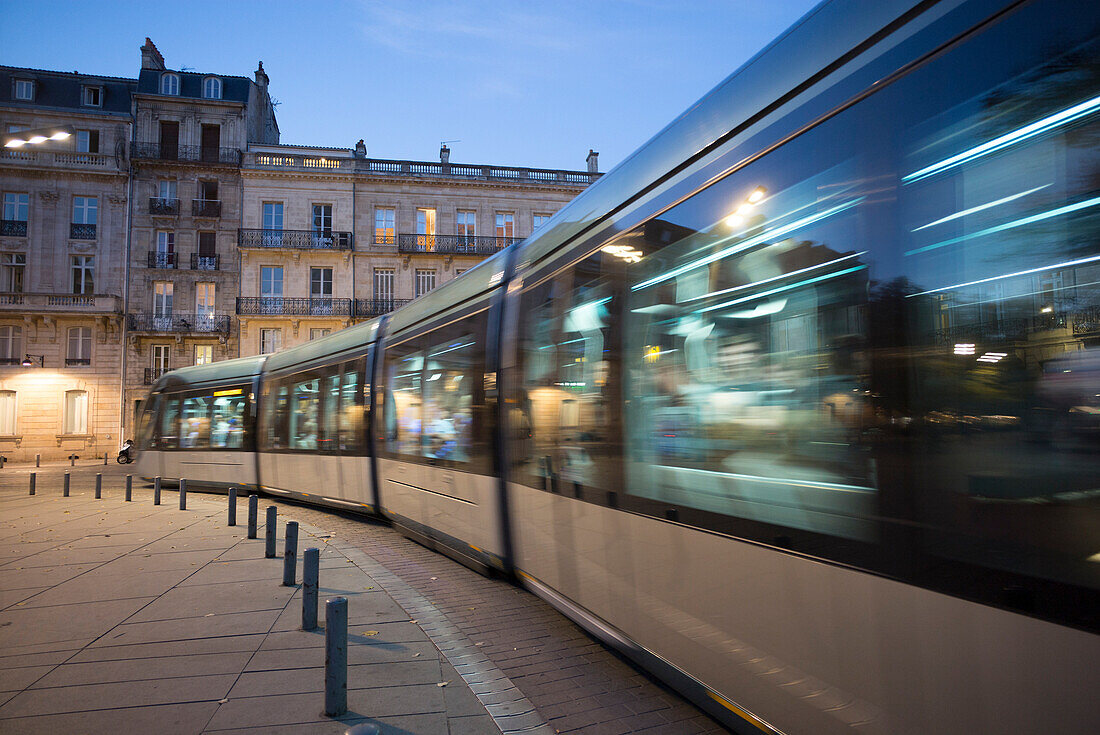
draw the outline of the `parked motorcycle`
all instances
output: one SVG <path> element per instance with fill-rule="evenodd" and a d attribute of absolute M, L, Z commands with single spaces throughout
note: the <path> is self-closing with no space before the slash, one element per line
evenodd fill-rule
<path fill-rule="evenodd" d="M 119 464 L 127 464 L 133 462 L 134 458 L 132 454 L 133 442 L 132 440 L 127 439 L 120 451 L 118 453 L 116 460 Z"/>

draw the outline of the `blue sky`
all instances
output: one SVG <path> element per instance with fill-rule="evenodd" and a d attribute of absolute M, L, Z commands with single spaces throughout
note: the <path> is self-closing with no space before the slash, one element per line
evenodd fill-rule
<path fill-rule="evenodd" d="M 250 76 L 260 59 L 270 77 L 283 143 L 348 147 L 363 137 L 371 157 L 434 160 L 442 140 L 453 140 L 451 161 L 582 169 L 589 147 L 600 151 L 600 170 L 610 169 L 814 6 L 817 0 L 593 0 L 495 1 L 436 0 L 307 2 L 232 0 L 161 3 L 89 0 L 78 2 L 0 0 L 0 64 L 133 77 L 137 75 L 144 36 L 152 37 L 171 68 Z"/>

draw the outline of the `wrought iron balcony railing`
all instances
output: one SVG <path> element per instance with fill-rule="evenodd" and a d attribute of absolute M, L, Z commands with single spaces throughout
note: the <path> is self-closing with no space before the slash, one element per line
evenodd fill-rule
<path fill-rule="evenodd" d="M 170 216 L 179 216 L 180 199 L 159 197 L 149 197 L 149 214 L 153 215 Z"/>
<path fill-rule="evenodd" d="M 228 334 L 230 330 L 230 316 L 226 314 L 190 313 L 182 313 L 175 312 L 166 314 L 131 314 L 127 316 L 129 329 L 136 332 L 169 333 L 211 334 L 217 333 Z"/>
<path fill-rule="evenodd" d="M 97 228 L 96 224 L 92 224 L 70 223 L 70 239 L 76 239 L 95 240 L 97 236 Z"/>
<path fill-rule="evenodd" d="M 352 316 L 352 299 L 344 298 L 295 298 L 273 297 L 237 297 L 237 314 L 244 316 Z"/>
<path fill-rule="evenodd" d="M 148 251 L 147 268 L 166 269 L 177 269 L 177 254 L 174 252 L 166 252 Z"/>
<path fill-rule="evenodd" d="M 155 142 L 141 142 L 133 144 L 131 151 L 132 157 L 138 159 L 152 159 L 172 161 L 215 163 L 240 165 L 241 159 L 241 152 L 238 148 L 187 145 L 165 146 Z"/>
<path fill-rule="evenodd" d="M 144 385 L 153 385 L 159 378 L 170 370 L 169 368 L 144 368 Z"/>
<path fill-rule="evenodd" d="M 0 236 L 27 237 L 28 222 L 24 220 L 0 220 Z"/>
<path fill-rule="evenodd" d="M 195 270 L 212 271 L 219 270 L 219 255 L 201 255 L 195 252 L 191 256 L 191 269 Z"/>
<path fill-rule="evenodd" d="M 65 363 L 66 367 L 81 366 L 88 366 L 92 363 L 90 358 L 66 358 Z"/>
<path fill-rule="evenodd" d="M 221 200 L 192 199 L 192 215 L 196 217 L 203 217 L 216 218 L 221 216 Z"/>
<path fill-rule="evenodd" d="M 356 299 L 354 305 L 356 317 L 364 318 L 380 316 L 388 313 L 408 303 L 410 299 Z"/>
<path fill-rule="evenodd" d="M 353 250 L 353 233 L 330 231 L 321 232 L 310 230 L 243 229 L 238 229 L 238 245 L 242 248 L 273 248 L 306 249 Z"/>
<path fill-rule="evenodd" d="M 404 253 L 429 253 L 467 255 L 491 255 L 523 238 L 457 235 L 444 235 L 398 234 L 398 251 Z"/>

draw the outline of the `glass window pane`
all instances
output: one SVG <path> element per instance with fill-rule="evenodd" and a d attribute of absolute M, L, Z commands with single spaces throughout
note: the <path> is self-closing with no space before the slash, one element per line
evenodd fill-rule
<path fill-rule="evenodd" d="M 314 450 L 318 448 L 319 411 L 320 401 L 320 382 L 316 377 L 303 380 L 296 380 L 293 385 L 291 400 L 292 404 L 289 416 L 290 449 Z"/>
<path fill-rule="evenodd" d="M 210 444 L 212 448 L 240 449 L 244 446 L 244 427 L 248 401 L 247 396 L 247 389 L 243 388 L 218 390 L 217 393 L 230 393 L 234 391 L 239 391 L 238 395 L 229 395 L 215 396 L 213 400 L 213 425 Z"/>
<path fill-rule="evenodd" d="M 11 436 L 16 434 L 16 392 L 9 390 L 2 390 L 0 393 L 0 436 Z"/>
<path fill-rule="evenodd" d="M 184 398 L 182 402 L 180 448 L 207 448 L 210 444 L 211 427 L 210 422 L 211 407 L 213 400 L 212 396 L 194 396 Z"/>
<path fill-rule="evenodd" d="M 338 447 L 338 422 L 342 375 L 338 366 L 331 366 L 325 370 L 327 374 L 321 379 L 322 392 L 321 407 L 322 429 L 320 435 L 319 446 L 322 451 L 335 452 Z"/>
<path fill-rule="evenodd" d="M 384 413 L 385 447 L 390 453 L 420 456 L 421 418 L 421 374 L 424 362 L 423 353 L 414 341 L 387 347 L 385 361 L 386 385 Z"/>
<path fill-rule="evenodd" d="M 363 432 L 365 409 L 365 400 L 369 399 L 369 390 L 359 391 L 359 372 L 358 363 L 346 363 L 343 370 L 340 392 L 339 429 L 340 451 L 352 453 L 360 451 L 363 445 Z"/>
<path fill-rule="evenodd" d="M 486 324 L 483 313 L 465 320 L 462 329 L 448 327 L 428 335 L 430 347 L 423 379 L 423 430 L 421 454 L 430 460 L 460 463 L 472 471 L 488 470 L 488 452 L 484 442 L 486 432 L 481 424 L 486 417 L 484 394 L 484 333 L 476 333 Z"/>
<path fill-rule="evenodd" d="M 179 447 L 179 429 L 180 397 L 176 395 L 164 397 L 156 444 L 159 449 L 173 449 Z"/>

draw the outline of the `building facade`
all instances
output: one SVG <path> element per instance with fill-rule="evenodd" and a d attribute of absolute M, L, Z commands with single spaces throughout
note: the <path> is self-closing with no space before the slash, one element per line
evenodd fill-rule
<path fill-rule="evenodd" d="M 110 454 L 132 433 L 147 389 L 163 372 L 177 367 L 275 351 L 385 313 L 455 277 L 485 257 L 530 234 L 598 176 L 596 152 L 589 151 L 586 170 L 569 171 L 451 163 L 444 144 L 438 162 L 369 159 L 363 140 L 350 149 L 282 145 L 262 63 L 250 78 L 170 69 L 153 43 L 147 38 L 135 80 L 0 66 L 0 132 L 64 126 L 70 137 L 0 150 L 0 193 L 4 205 L 0 239 L 0 455 L 18 461 Z"/>

